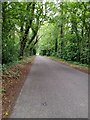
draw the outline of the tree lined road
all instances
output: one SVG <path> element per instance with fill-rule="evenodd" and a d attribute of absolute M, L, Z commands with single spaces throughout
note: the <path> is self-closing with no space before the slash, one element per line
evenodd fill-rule
<path fill-rule="evenodd" d="M 12 113 L 10 117 L 13 118 L 88 118 L 88 74 L 84 73 L 72 68 L 54 61 L 47 58 L 41 56 L 37 56 L 33 64 L 30 72 L 18 98 L 16 104 Z"/>

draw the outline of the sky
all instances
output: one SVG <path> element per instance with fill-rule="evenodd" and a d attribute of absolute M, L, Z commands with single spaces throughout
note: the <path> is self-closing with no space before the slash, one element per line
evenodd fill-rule
<path fill-rule="evenodd" d="M 35 2 L 33 1 L 41 2 L 45 1 L 46 2 L 55 2 L 56 4 L 56 1 L 66 2 L 64 1 L 71 2 L 89 2 L 89 0 L 0 0 L 0 2 L 4 2 L 8 1 L 13 2 Z"/>

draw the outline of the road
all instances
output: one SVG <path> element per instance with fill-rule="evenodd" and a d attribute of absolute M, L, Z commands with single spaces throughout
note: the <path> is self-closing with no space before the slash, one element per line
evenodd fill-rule
<path fill-rule="evenodd" d="M 84 73 L 72 68 L 54 61 L 47 58 L 40 56 L 38 56 L 36 57 L 31 69 L 26 81 L 17 100 L 16 104 L 10 118 L 88 118 L 88 74 Z"/>

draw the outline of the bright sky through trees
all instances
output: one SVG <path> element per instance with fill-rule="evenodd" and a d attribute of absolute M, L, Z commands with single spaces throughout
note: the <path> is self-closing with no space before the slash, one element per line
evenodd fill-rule
<path fill-rule="evenodd" d="M 29 56 L 35 54 L 36 54 L 37 50 L 41 55 L 55 56 L 62 59 L 79 62 L 83 64 L 88 64 L 89 62 L 89 57 L 90 31 L 90 14 L 89 10 L 90 6 L 90 2 L 63 2 L 55 0 L 52 2 L 23 2 L 6 2 L 2 3 L 2 16 L 3 20 L 2 27 L 2 44 L 3 64 L 13 63 L 11 62 L 16 61 L 19 59 L 22 59 L 23 56 Z"/>

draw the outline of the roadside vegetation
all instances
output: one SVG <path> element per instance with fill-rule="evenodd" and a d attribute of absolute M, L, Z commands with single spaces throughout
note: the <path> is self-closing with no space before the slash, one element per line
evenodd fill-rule
<path fill-rule="evenodd" d="M 89 56 L 90 48 L 89 50 L 90 42 L 90 26 L 89 13 L 89 9 L 90 7 L 89 2 L 62 2 L 58 1 L 58 2 L 29 2 L 6 2 L 2 3 L 2 20 L 3 18 L 2 25 L 2 64 L 5 65 L 16 62 L 17 61 L 25 56 L 29 56 L 37 54 L 35 53 L 37 52 L 42 55 L 53 56 L 70 61 L 78 62 L 81 64 L 89 64 Z"/>
<path fill-rule="evenodd" d="M 64 2 L 60 4 L 57 4 L 57 7 L 52 3 L 50 7 L 51 13 L 49 16 L 50 16 L 50 22 L 45 22 L 47 23 L 43 25 L 40 30 L 40 34 L 43 34 L 42 38 L 39 41 L 39 52 L 41 55 L 54 56 L 58 58 L 63 59 L 67 61 L 71 61 L 75 63 L 84 64 L 88 65 L 89 63 L 90 57 L 89 52 L 90 54 L 90 48 L 89 50 L 90 44 L 90 28 L 89 11 L 89 6 L 90 8 L 89 2 Z"/>
<path fill-rule="evenodd" d="M 78 62 L 69 61 L 62 59 L 59 58 L 54 56 L 48 56 L 48 58 L 49 58 L 60 63 L 68 66 L 83 72 L 90 74 L 89 66 L 86 64 L 81 64 Z"/>
<path fill-rule="evenodd" d="M 3 118 L 7 118 L 11 113 L 14 106 L 16 100 L 18 96 L 25 81 L 30 70 L 32 64 L 35 57 L 36 56 L 31 56 L 33 57 L 27 57 L 29 58 L 26 57 L 18 62 L 18 64 L 15 64 L 11 66 L 9 66 L 5 69 L 4 70 L 2 76 L 2 89 L 0 89 L 0 95 L 2 92 L 2 116 Z"/>
<path fill-rule="evenodd" d="M 90 10 L 89 12 L 90 6 L 90 2 L 60 2 L 60 0 L 56 2 L 4 2 L 0 3 L 0 7 L 2 15 L 0 19 L 0 26 L 2 23 L 2 50 L 0 48 L 0 55 L 2 51 L 2 66 L 0 63 L 0 73 L 2 73 L 2 75 L 3 81 L 2 79 L 3 88 L 0 88 L 0 93 L 3 93 L 3 102 L 4 100 L 3 107 L 3 116 L 8 116 L 9 113 L 11 109 L 13 99 L 10 95 L 10 91 L 12 97 L 15 94 L 17 97 L 16 92 L 18 91 L 12 93 L 11 91 L 15 91 L 14 90 L 18 88 L 15 86 L 22 86 L 23 82 L 21 80 L 22 77 L 27 75 L 29 68 L 28 63 L 31 67 L 31 64 L 36 54 L 50 57 L 55 60 L 56 58 L 60 61 L 64 60 L 64 64 L 67 60 L 71 64 L 73 63 L 78 64 L 78 67 L 83 66 L 87 68 L 90 62 L 90 54 L 89 56 L 90 51 L 89 46 L 90 48 Z M 9 95 L 9 97 L 9 98 L 6 97 Z"/>

